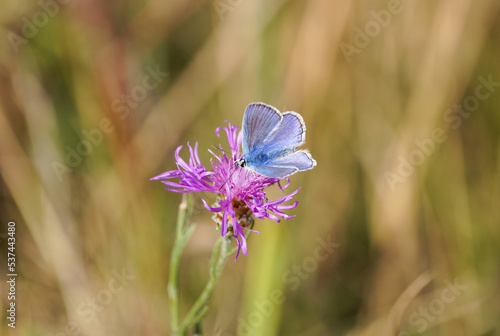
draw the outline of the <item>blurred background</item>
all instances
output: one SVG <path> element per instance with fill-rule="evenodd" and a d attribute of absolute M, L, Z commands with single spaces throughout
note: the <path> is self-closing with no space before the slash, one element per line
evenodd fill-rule
<path fill-rule="evenodd" d="M 500 112 L 500 4 L 497 0 L 305 1 L 196 0 L 102 1 L 45 0 L 4 2 L 0 15 L 0 157 L 1 335 L 168 335 L 170 326 L 166 283 L 180 194 L 165 191 L 163 184 L 148 179 L 176 167 L 173 154 L 177 146 L 198 142 L 201 159 L 208 166 L 212 145 L 228 146 L 226 140 L 217 138 L 213 131 L 227 120 L 239 126 L 248 103 L 261 100 L 283 111 L 298 111 L 307 124 L 307 146 L 318 163 L 314 170 L 293 175 L 289 191 L 302 187 L 296 197 L 300 206 L 286 212 L 297 216 L 288 221 L 255 220 L 258 231 L 249 238 L 249 255 L 228 261 L 203 324 L 203 335 L 397 335 L 500 335 Z M 208 257 L 219 234 L 200 198 L 215 199 L 214 195 L 195 195 L 196 204 L 192 219 L 198 225 L 185 250 L 181 271 L 181 317 L 187 312 L 208 279 Z M 16 329 L 8 328 L 7 242 L 8 222 L 16 222 Z M 281 197 L 279 189 L 270 187 L 269 199 Z M 186 147 L 180 154 L 187 160 Z"/>

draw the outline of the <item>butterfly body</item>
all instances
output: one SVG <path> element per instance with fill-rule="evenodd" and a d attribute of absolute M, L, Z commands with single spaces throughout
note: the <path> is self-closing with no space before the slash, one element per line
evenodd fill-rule
<path fill-rule="evenodd" d="M 305 140 L 306 127 L 302 117 L 297 112 L 288 112 L 282 113 L 272 106 L 262 103 L 251 103 L 247 108 L 243 120 L 243 139 L 242 143 L 244 158 L 235 163 L 241 167 L 246 167 L 255 172 L 264 176 L 274 178 L 283 178 L 291 175 L 299 171 L 311 169 L 316 166 L 316 162 L 307 150 L 300 150 L 299 147 L 304 144 Z"/>

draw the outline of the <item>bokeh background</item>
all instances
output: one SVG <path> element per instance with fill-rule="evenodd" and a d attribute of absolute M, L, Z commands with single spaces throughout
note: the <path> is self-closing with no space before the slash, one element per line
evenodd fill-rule
<path fill-rule="evenodd" d="M 240 126 L 246 104 L 257 100 L 272 104 L 282 111 L 299 111 L 307 125 L 307 145 L 319 165 L 313 170 L 292 176 L 290 190 L 301 186 L 298 208 L 288 211 L 297 217 L 280 223 L 256 220 L 256 228 L 262 232 L 249 238 L 249 254 L 227 264 L 203 324 L 203 335 L 398 335 L 500 335 L 500 113 L 500 3 L 496 0 L 309 1 L 185 0 L 105 1 L 44 0 L 3 2 L 0 17 L 0 157 L 1 335 L 169 335 L 169 314 L 166 284 L 180 194 L 165 191 L 162 184 L 148 179 L 175 166 L 173 153 L 177 146 L 198 141 L 203 164 L 209 163 L 211 145 L 228 145 L 213 132 L 227 120 Z M 181 268 L 181 314 L 185 314 L 208 279 L 208 257 L 219 234 L 202 204 L 198 194 L 192 220 L 198 225 L 186 248 Z M 7 326 L 7 222 L 16 222 L 17 294 L 17 322 L 15 330 Z M 314 258 L 321 239 L 337 244 L 325 260 Z M 265 305 L 275 290 L 284 292 L 284 303 Z M 278 188 L 269 188 L 270 200 L 281 196 Z"/>

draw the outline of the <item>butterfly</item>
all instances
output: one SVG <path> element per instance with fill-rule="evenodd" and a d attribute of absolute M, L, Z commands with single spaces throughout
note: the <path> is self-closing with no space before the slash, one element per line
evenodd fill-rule
<path fill-rule="evenodd" d="M 282 113 L 274 107 L 264 103 L 252 103 L 247 106 L 243 119 L 242 132 L 242 146 L 244 157 L 234 163 L 240 167 L 245 167 L 261 175 L 271 178 L 284 178 L 297 172 L 311 169 L 316 166 L 316 162 L 308 151 L 299 149 L 305 142 L 306 127 L 303 119 L 300 114 L 291 111 Z"/>

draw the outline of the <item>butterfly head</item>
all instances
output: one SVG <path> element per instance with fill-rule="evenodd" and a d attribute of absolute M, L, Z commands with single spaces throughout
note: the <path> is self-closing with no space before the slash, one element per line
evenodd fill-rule
<path fill-rule="evenodd" d="M 246 166 L 246 161 L 243 157 L 242 159 L 239 159 L 235 161 L 235 165 L 242 168 Z"/>

